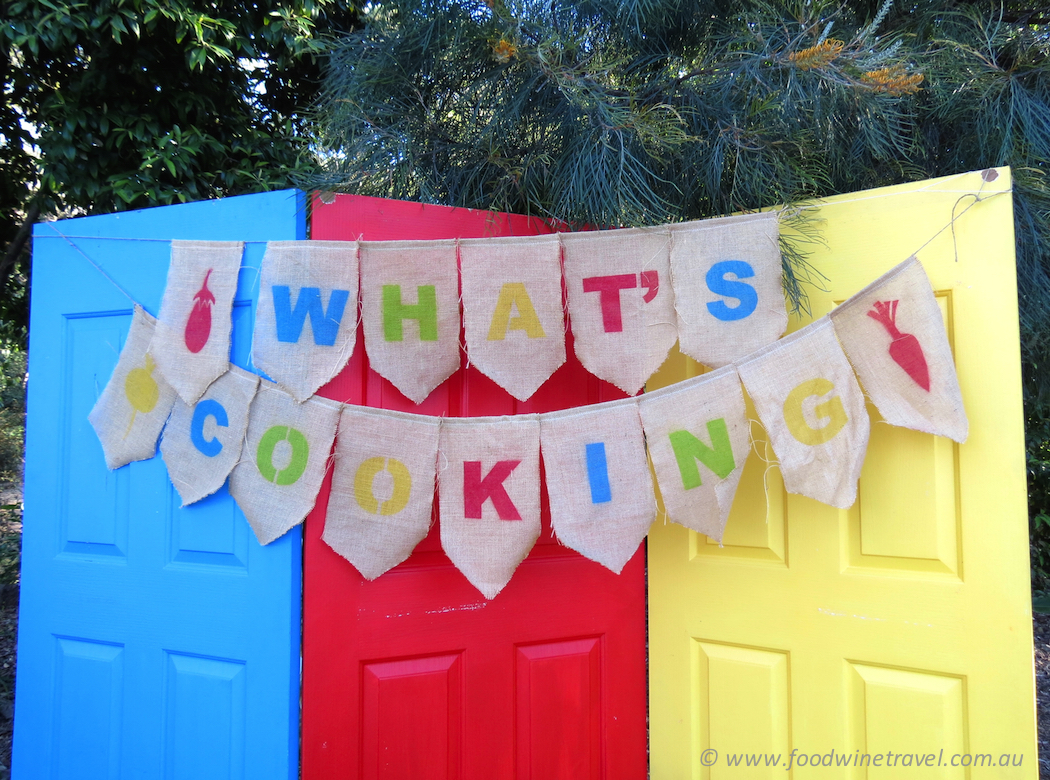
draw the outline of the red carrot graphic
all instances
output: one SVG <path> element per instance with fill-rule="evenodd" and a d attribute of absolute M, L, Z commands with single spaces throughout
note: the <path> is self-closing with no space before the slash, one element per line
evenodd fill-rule
<path fill-rule="evenodd" d="M 211 307 L 215 302 L 215 297 L 208 288 L 207 283 L 213 269 L 208 269 L 202 286 L 194 297 L 194 304 L 187 321 L 184 338 L 187 347 L 193 354 L 201 351 L 209 339 L 211 326 Z"/>
<path fill-rule="evenodd" d="M 891 301 L 875 301 L 873 309 L 866 314 L 883 325 L 893 340 L 888 348 L 890 356 L 918 385 L 928 392 L 930 391 L 929 369 L 919 341 L 913 334 L 900 332 L 895 323 L 898 300 Z"/>

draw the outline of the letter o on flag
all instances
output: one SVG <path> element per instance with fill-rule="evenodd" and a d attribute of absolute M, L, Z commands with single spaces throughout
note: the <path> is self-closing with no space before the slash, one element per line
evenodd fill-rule
<path fill-rule="evenodd" d="M 304 434 L 299 430 L 285 426 L 273 426 L 263 434 L 258 446 L 256 462 L 260 473 L 267 481 L 283 486 L 294 484 L 303 474 L 307 466 L 309 455 L 309 444 Z M 279 471 L 273 463 L 274 450 L 280 441 L 286 441 L 292 450 L 288 465 Z"/>
<path fill-rule="evenodd" d="M 360 507 L 370 514 L 389 516 L 397 514 L 406 507 L 410 496 L 412 480 L 407 467 L 400 461 L 393 458 L 373 457 L 362 462 L 357 470 L 354 481 L 354 492 L 355 498 Z M 381 502 L 376 496 L 373 489 L 375 477 L 384 470 L 390 474 L 393 480 L 393 490 L 390 498 Z"/>

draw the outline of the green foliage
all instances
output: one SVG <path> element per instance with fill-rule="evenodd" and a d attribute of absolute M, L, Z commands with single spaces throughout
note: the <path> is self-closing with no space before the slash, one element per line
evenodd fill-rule
<path fill-rule="evenodd" d="M 1050 407 L 1042 406 L 1033 410 L 1026 418 L 1026 461 L 1028 480 L 1029 520 L 1032 581 L 1033 592 L 1050 592 Z"/>
<path fill-rule="evenodd" d="M 309 169 L 312 159 L 302 139 L 300 110 L 315 98 L 325 40 L 322 32 L 351 29 L 357 16 L 348 0 L 267 0 L 250 4 L 193 0 L 98 0 L 94 2 L 56 2 L 52 0 L 0 0 L 0 74 L 3 78 L 4 102 L 0 109 L 0 242 L 18 255 L 0 263 L 0 301 L 10 300 L 25 283 L 16 266 L 26 260 L 17 236 L 22 221 L 55 215 L 102 213 L 290 186 L 292 171 Z M 0 316 L 17 314 L 0 306 Z"/>

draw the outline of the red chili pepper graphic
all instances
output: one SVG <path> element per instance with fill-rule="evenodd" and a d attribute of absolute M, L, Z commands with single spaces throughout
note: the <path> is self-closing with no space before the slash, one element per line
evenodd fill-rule
<path fill-rule="evenodd" d="M 194 297 L 194 304 L 187 321 L 184 338 L 187 347 L 193 354 L 201 351 L 208 341 L 211 328 L 211 308 L 215 301 L 215 297 L 208 288 L 207 283 L 213 269 L 208 269 L 202 286 Z"/>
<path fill-rule="evenodd" d="M 889 349 L 890 356 L 918 385 L 928 392 L 930 391 L 929 369 L 919 341 L 913 334 L 900 332 L 895 325 L 896 313 L 899 300 L 892 301 L 875 301 L 872 311 L 868 311 L 867 315 L 882 324 L 888 332 L 892 339 Z"/>

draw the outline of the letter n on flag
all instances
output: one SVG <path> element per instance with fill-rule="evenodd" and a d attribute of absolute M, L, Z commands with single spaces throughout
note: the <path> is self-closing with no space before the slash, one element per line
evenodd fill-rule
<path fill-rule="evenodd" d="M 750 439 L 742 388 L 735 368 L 730 365 L 714 372 L 645 394 L 638 401 L 647 441 L 665 510 L 671 520 L 720 542 L 750 447 Z"/>
<path fill-rule="evenodd" d="M 519 563 L 527 556 L 541 532 L 539 462 L 540 424 L 536 414 L 498 418 L 442 419 L 440 438 L 439 497 L 442 547 L 453 563 L 486 598 L 493 599 L 509 581 Z"/>

